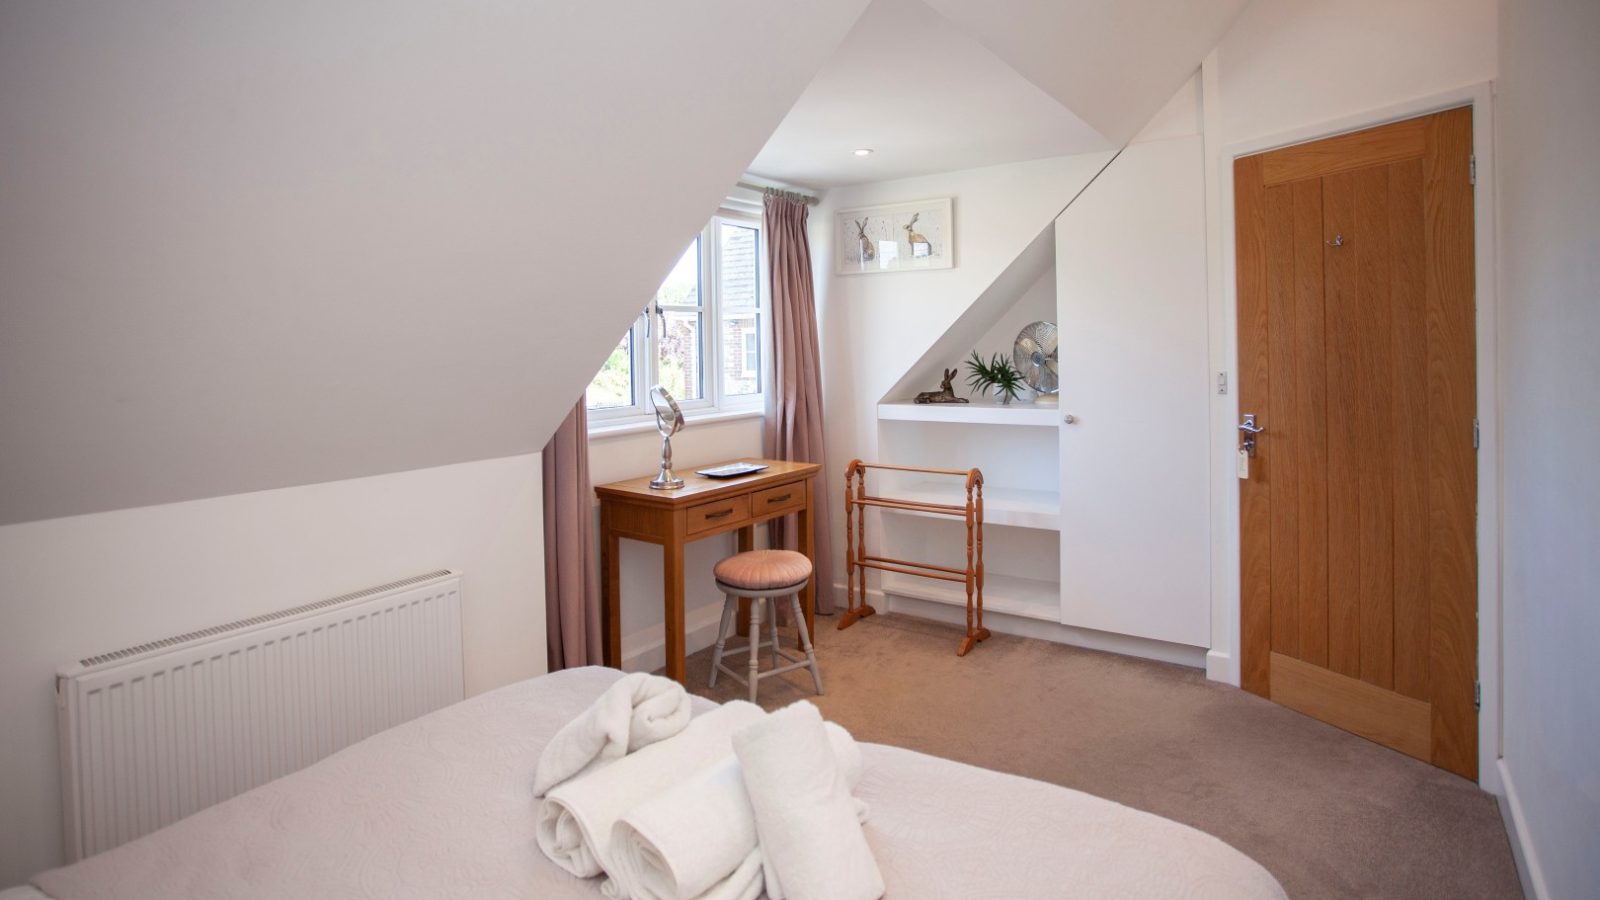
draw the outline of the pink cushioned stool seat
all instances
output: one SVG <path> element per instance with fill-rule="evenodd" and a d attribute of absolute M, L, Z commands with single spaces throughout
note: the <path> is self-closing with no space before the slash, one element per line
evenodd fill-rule
<path fill-rule="evenodd" d="M 721 584 L 736 588 L 758 591 L 770 590 L 802 584 L 812 576 L 812 564 L 805 555 L 794 551 L 768 549 L 742 552 L 722 560 L 714 568 L 714 577 Z"/>

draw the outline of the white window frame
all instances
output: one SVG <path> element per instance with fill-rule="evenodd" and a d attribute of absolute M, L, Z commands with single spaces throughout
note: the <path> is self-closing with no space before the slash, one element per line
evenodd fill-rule
<path fill-rule="evenodd" d="M 632 405 L 587 410 L 591 431 L 611 431 L 654 421 L 647 394 L 659 381 L 659 338 L 667 313 L 675 311 L 700 312 L 702 398 L 676 401 L 689 419 L 714 414 L 763 414 L 771 379 L 771 312 L 766 260 L 766 236 L 760 215 L 723 207 L 698 234 L 700 282 L 700 302 L 699 306 L 659 305 L 653 295 L 640 315 L 630 327 L 632 352 L 630 362 L 636 396 Z M 759 393 L 744 395 L 724 395 L 721 284 L 719 231 L 723 223 L 757 229 L 757 271 L 758 305 L 750 311 L 757 314 L 760 354 Z"/>

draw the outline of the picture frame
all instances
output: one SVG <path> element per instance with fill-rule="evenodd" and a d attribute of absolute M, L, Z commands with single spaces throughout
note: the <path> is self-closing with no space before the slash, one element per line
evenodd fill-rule
<path fill-rule="evenodd" d="M 905 271 L 946 269 L 954 267 L 952 199 L 947 197 L 926 200 L 837 210 L 834 214 L 836 241 L 834 252 L 836 274 L 848 275 Z"/>

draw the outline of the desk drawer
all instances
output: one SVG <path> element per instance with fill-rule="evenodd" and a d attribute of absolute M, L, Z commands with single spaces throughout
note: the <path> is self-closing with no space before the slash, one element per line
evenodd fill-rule
<path fill-rule="evenodd" d="M 749 495 L 740 495 L 690 507 L 686 511 L 687 520 L 686 532 L 690 535 L 721 528 L 733 523 L 742 522 L 750 518 Z"/>
<path fill-rule="evenodd" d="M 804 482 L 797 482 L 756 492 L 750 495 L 752 516 L 759 517 L 782 511 L 798 509 L 804 506 L 806 486 Z"/>

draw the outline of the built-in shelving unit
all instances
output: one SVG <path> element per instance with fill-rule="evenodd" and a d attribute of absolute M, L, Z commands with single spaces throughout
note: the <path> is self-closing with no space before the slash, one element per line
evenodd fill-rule
<path fill-rule="evenodd" d="M 1060 623 L 1060 583 L 996 573 L 985 573 L 984 611 Z M 958 584 L 885 574 L 880 585 L 884 594 L 964 607 L 966 603 L 965 586 Z"/>
<path fill-rule="evenodd" d="M 1055 407 L 1028 403 L 998 404 L 991 402 L 971 402 L 964 404 L 919 404 L 910 401 L 882 402 L 878 407 L 879 420 L 1046 427 L 1057 427 L 1059 409 Z"/>
<path fill-rule="evenodd" d="M 1001 405 L 988 396 L 970 394 L 959 381 L 953 386 L 968 403 L 916 404 L 911 397 L 933 386 L 954 366 L 964 379 L 966 361 L 973 352 L 985 360 L 996 354 L 1009 358 L 1017 332 L 1031 321 L 1057 319 L 1054 225 L 1044 229 L 877 403 L 879 462 L 960 470 L 976 467 L 983 472 L 984 609 L 991 614 L 1061 624 L 1060 533 L 1063 526 L 1062 495 L 1059 489 L 1061 409 L 1053 396 Z M 963 524 L 924 511 L 877 509 L 867 525 L 890 557 L 911 559 L 964 558 L 965 534 Z M 966 607 L 965 585 L 882 572 L 875 586 L 906 608 L 945 613 Z M 934 479 L 909 473 L 886 472 L 874 487 L 890 497 L 960 509 L 966 502 L 965 485 L 958 479 Z"/>
<path fill-rule="evenodd" d="M 984 481 L 984 597 L 991 627 L 1199 665 L 1211 640 L 1210 445 L 1215 438 L 1207 400 L 1206 249 L 1202 137 L 1185 135 L 1133 143 L 1011 261 L 887 388 L 877 395 L 873 462 L 956 470 L 981 469 Z M 1066 407 L 1051 401 L 1002 405 L 965 391 L 968 360 L 1009 356 L 1018 330 L 1038 319 L 1060 324 L 1060 376 Z M 884 508 L 859 520 L 890 559 L 964 558 L 967 531 L 960 519 Z M 966 599 L 964 585 L 878 572 L 865 585 L 911 613 L 959 622 Z M 882 494 L 960 510 L 966 500 L 963 484 L 932 485 L 916 474 L 884 475 Z M 911 398 L 945 379 L 970 403 L 914 404 Z M 906 282 L 908 306 L 920 286 Z"/>
<path fill-rule="evenodd" d="M 985 524 L 1052 530 L 1060 530 L 1060 496 L 1058 492 L 991 486 L 985 485 L 983 492 Z M 896 497 L 922 502 L 961 506 L 965 501 L 965 490 L 962 484 L 928 481 L 919 481 L 895 487 Z M 884 510 L 891 515 L 928 516 L 932 514 L 906 510 Z"/>

